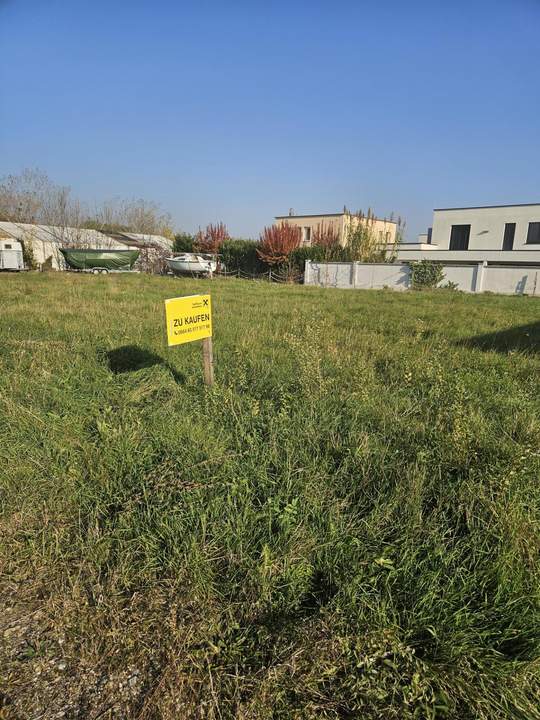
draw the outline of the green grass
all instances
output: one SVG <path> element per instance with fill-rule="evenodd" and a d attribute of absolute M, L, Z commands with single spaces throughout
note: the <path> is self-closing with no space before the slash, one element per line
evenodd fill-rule
<path fill-rule="evenodd" d="M 22 716 L 31 717 L 42 697 L 44 717 L 51 717 L 72 696 L 71 717 L 196 718 L 397 718 L 540 718 L 540 302 L 535 298 L 466 295 L 441 291 L 426 293 L 354 292 L 237 281 L 202 282 L 141 276 L 96 277 L 34 274 L 0 277 L 0 473 L 2 593 L 17 618 L 32 612 L 32 629 L 40 638 L 24 656 L 3 655 L 5 694 Z M 216 386 L 203 387 L 200 343 L 167 349 L 164 334 L 164 299 L 209 289 L 213 300 Z M 46 670 L 31 674 L 61 657 L 67 666 L 57 693 Z M 136 690 L 121 701 L 121 674 L 136 668 Z"/>

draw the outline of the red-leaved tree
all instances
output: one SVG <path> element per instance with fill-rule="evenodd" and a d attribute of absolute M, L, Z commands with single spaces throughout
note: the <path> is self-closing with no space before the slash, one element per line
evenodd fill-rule
<path fill-rule="evenodd" d="M 215 225 L 209 224 L 204 231 L 200 229 L 195 238 L 194 246 L 198 251 L 213 254 L 217 254 L 223 243 L 231 238 L 224 223 L 221 222 Z"/>
<path fill-rule="evenodd" d="M 312 243 L 321 247 L 330 248 L 337 246 L 340 239 L 338 230 L 332 224 L 326 225 L 324 223 L 318 224 L 313 234 Z"/>
<path fill-rule="evenodd" d="M 296 226 L 284 223 L 269 227 L 265 227 L 260 237 L 260 243 L 257 252 L 260 258 L 269 265 L 281 265 L 287 262 L 291 252 L 300 246 L 301 242 L 301 228 Z"/>

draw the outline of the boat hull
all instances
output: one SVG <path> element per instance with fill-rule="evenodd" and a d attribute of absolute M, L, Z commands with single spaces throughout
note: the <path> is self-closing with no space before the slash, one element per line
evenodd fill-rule
<path fill-rule="evenodd" d="M 185 254 L 181 256 L 166 258 L 166 262 L 168 266 L 173 273 L 183 275 L 209 275 L 216 271 L 217 267 L 217 261 L 212 258 L 194 254 Z"/>
<path fill-rule="evenodd" d="M 95 270 L 118 271 L 127 271 L 131 270 L 139 255 L 139 250 L 82 249 L 68 248 L 59 248 L 62 254 L 68 267 L 75 270 Z"/>

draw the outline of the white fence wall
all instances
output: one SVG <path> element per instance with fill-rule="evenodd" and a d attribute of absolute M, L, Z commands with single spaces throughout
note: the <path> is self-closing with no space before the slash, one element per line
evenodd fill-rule
<path fill-rule="evenodd" d="M 493 266 L 488 266 L 488 271 L 484 279 L 483 290 L 488 291 L 509 294 L 518 293 L 516 294 L 540 295 L 540 267 L 515 267 Z"/>
<path fill-rule="evenodd" d="M 475 292 L 480 278 L 479 277 L 481 270 L 476 263 L 475 265 L 452 265 L 444 266 L 444 276 L 443 284 L 450 282 L 458 284 L 459 289 L 468 292 Z"/>
<path fill-rule="evenodd" d="M 324 263 L 307 260 L 305 267 L 304 284 L 317 286 L 350 289 L 380 289 L 386 287 L 396 290 L 405 290 L 411 287 L 410 265 L 405 263 L 384 263 L 336 262 Z M 487 291 L 504 294 L 519 294 L 540 295 L 540 266 L 511 266 L 491 265 L 485 261 L 481 263 L 465 264 L 442 264 L 445 277 L 443 283 L 450 282 L 457 284 L 459 290 L 467 292 L 480 292 Z"/>
<path fill-rule="evenodd" d="M 314 277 L 311 284 L 343 288 L 354 287 L 354 263 L 312 263 L 306 261 L 306 271 L 309 264 L 311 264 L 310 275 Z M 304 283 L 306 281 L 304 275 Z"/>
<path fill-rule="evenodd" d="M 408 266 L 388 264 L 378 264 L 360 265 L 352 262 L 355 267 L 355 286 L 358 288 L 382 288 L 386 286 L 399 290 L 404 290 L 408 288 L 409 279 Z"/>

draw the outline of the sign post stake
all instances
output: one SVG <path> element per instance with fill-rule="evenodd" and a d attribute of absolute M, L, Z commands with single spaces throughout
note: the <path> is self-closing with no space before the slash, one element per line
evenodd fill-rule
<path fill-rule="evenodd" d="M 212 386 L 214 382 L 214 371 L 212 337 L 212 308 L 210 294 L 179 297 L 165 300 L 165 309 L 168 345 L 172 346 L 186 343 L 197 340 L 202 340 L 202 353 L 203 359 L 204 381 L 207 386 Z"/>
<path fill-rule="evenodd" d="M 204 377 L 204 381 L 207 386 L 212 386 L 214 383 L 214 374 L 213 353 L 212 336 L 203 338 L 202 343 L 203 359 Z"/>

